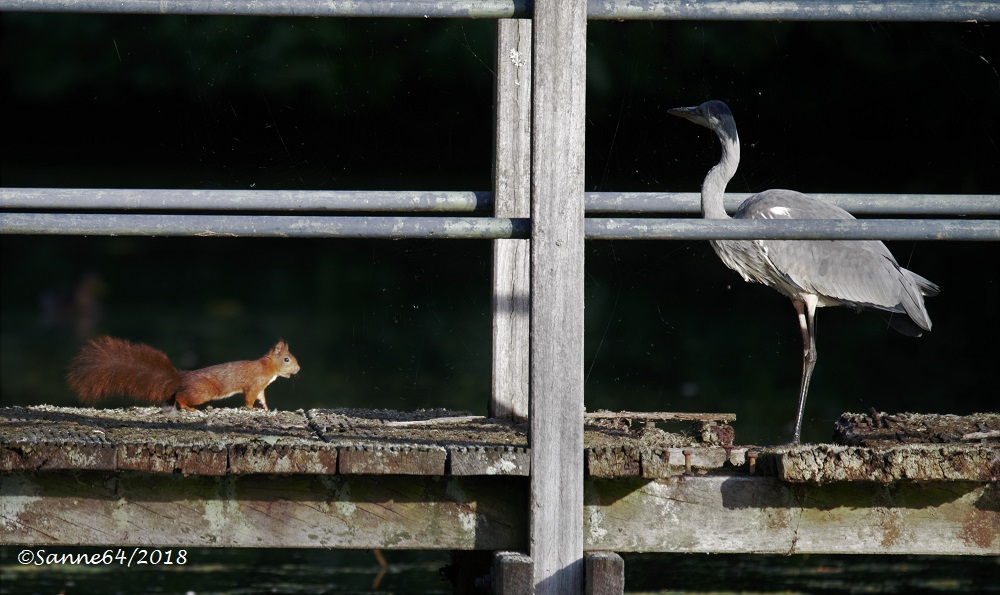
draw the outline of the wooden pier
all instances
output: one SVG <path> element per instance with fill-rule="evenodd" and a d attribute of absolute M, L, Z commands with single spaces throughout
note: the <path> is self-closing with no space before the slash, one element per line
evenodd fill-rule
<path fill-rule="evenodd" d="M 46 407 L 0 408 L 0 501 L 3 544 L 433 549 L 494 551 L 500 568 L 518 568 L 529 546 L 529 450 L 525 425 L 438 410 L 409 413 L 357 410 L 270 412 L 223 408 L 192 413 L 143 408 L 104 410 Z M 867 415 L 844 415 L 840 436 L 851 443 L 764 448 L 723 444 L 711 437 L 733 435 L 725 424 L 704 442 L 698 432 L 651 426 L 589 419 L 584 434 L 583 534 L 585 552 L 606 552 L 586 559 L 589 577 L 595 568 L 621 568 L 608 562 L 608 552 L 680 552 L 1000 554 L 1000 415 L 954 416 L 883 416 L 895 421 L 879 430 Z"/>

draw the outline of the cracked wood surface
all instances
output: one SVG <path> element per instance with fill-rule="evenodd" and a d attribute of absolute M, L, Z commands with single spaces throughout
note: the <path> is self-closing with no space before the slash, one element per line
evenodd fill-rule
<path fill-rule="evenodd" d="M 0 408 L 0 472 L 20 470 L 69 470 L 130 471 L 189 475 L 302 474 L 471 476 L 482 475 L 529 476 L 530 466 L 525 425 L 442 410 L 407 412 L 340 409 L 281 412 L 225 408 L 194 412 L 164 412 L 157 408 L 101 409 L 39 406 Z M 732 440 L 732 426 L 708 424 L 675 434 L 656 427 L 631 428 L 625 423 L 586 425 L 584 459 L 588 477 L 660 479 L 685 475 L 748 474 L 747 452 L 758 454 L 754 473 L 793 482 L 822 483 L 834 481 L 995 481 L 1000 479 L 1000 439 L 992 437 L 1000 427 L 1000 414 L 965 416 L 878 415 L 884 429 L 864 415 L 844 414 L 837 431 L 850 444 L 761 447 L 714 445 L 715 434 Z M 652 420 L 664 414 L 640 414 Z M 914 442 L 921 435 L 931 441 Z"/>
<path fill-rule="evenodd" d="M 98 409 L 39 406 L 0 408 L 0 471 L 27 470 L 65 470 L 138 471 L 213 476 L 264 473 L 295 474 L 453 475 L 458 476 L 493 475 L 528 476 L 530 464 L 525 425 L 442 410 L 408 412 L 339 409 L 284 412 L 223 408 L 197 412 L 163 411 L 158 408 Z M 698 446 L 698 438 L 652 428 L 634 432 L 626 428 L 587 427 L 585 456 L 591 475 L 606 477 L 639 475 L 651 477 L 676 475 L 685 471 L 682 448 L 692 449 L 694 467 L 702 471 L 722 466 L 726 455 L 720 447 Z M 742 462 L 743 448 L 733 450 L 732 461 Z"/>
<path fill-rule="evenodd" d="M 735 553 L 955 554 L 1000 555 L 1000 485 L 996 482 L 902 482 L 886 485 L 864 482 L 840 482 L 820 485 L 788 483 L 772 477 L 714 475 L 670 478 L 651 481 L 588 479 L 585 494 L 585 533 L 587 549 L 603 549 L 620 552 Z"/>
<path fill-rule="evenodd" d="M 505 477 L 447 478 L 429 476 L 269 475 L 188 476 L 129 472 L 79 471 L 71 475 L 61 472 L 40 473 L 18 472 L 1 474 L 2 490 L 0 521 L 0 544 L 47 545 L 95 545 L 181 547 L 294 547 L 414 549 L 522 549 L 527 546 L 523 527 L 527 524 L 526 479 Z"/>

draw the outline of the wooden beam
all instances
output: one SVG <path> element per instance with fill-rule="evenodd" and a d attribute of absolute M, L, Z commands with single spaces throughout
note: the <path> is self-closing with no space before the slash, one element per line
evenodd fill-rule
<path fill-rule="evenodd" d="M 683 477 L 648 481 L 640 479 L 586 480 L 585 548 L 620 552 L 795 553 L 974 555 L 1000 555 L 1000 487 L 995 483 L 960 482 L 936 483 L 901 482 L 888 485 L 866 482 L 815 485 L 789 484 L 775 478 L 737 475 Z"/>
<path fill-rule="evenodd" d="M 98 545 L 178 547 L 291 547 L 486 550 L 527 549 L 526 480 L 507 477 L 456 478 L 397 476 L 254 475 L 218 477 L 116 472 L 18 472 L 0 474 L 0 544 L 49 545 Z"/>
<path fill-rule="evenodd" d="M 499 19 L 498 24 L 496 60 L 496 111 L 494 178 L 495 216 L 525 218 L 531 216 L 531 82 L 532 54 L 531 19 Z M 521 421 L 527 421 L 529 405 L 529 337 L 530 241 L 522 239 L 505 239 L 493 241 L 493 348 L 491 417 Z"/>
<path fill-rule="evenodd" d="M 736 415 L 729 413 L 696 413 L 674 412 L 635 412 L 625 411 L 617 412 L 601 410 L 600 411 L 588 412 L 583 415 L 586 420 L 621 419 L 640 421 L 713 421 L 736 422 Z"/>
<path fill-rule="evenodd" d="M 527 550 L 527 479 L 494 477 L 454 478 L 401 476 L 257 475 L 217 477 L 93 471 L 0 473 L 0 544 L 192 547 L 203 546 L 495 550 Z M 770 477 L 735 475 L 646 480 L 640 479 L 586 480 L 585 548 L 626 552 L 725 553 L 790 553 L 999 555 L 1000 549 L 1000 487 L 996 483 L 954 482 L 877 484 L 860 482 L 813 485 L 789 484 Z"/>
<path fill-rule="evenodd" d="M 531 487 L 530 555 L 534 566 L 535 593 L 539 595 L 581 593 L 583 586 L 583 455 L 584 231 L 583 216 L 586 74 L 586 0 L 537 0 L 534 4 L 532 128 L 532 193 L 530 403 Z"/>
<path fill-rule="evenodd" d="M 531 558 L 519 552 L 502 551 L 495 553 L 491 575 L 492 579 L 492 594 L 497 595 L 519 595 L 533 592 L 533 571 Z"/>
<path fill-rule="evenodd" d="M 988 482 L 1000 481 L 1000 444 L 995 443 L 899 444 L 893 447 L 872 448 L 836 445 L 802 445 L 774 447 L 761 451 L 757 462 L 758 472 L 773 476 L 787 482 L 824 483 L 838 481 L 872 481 L 886 484 L 900 480 L 935 481 L 966 480 Z"/>

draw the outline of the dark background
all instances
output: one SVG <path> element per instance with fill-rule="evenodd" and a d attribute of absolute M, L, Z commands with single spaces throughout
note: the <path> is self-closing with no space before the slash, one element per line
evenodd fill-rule
<path fill-rule="evenodd" d="M 0 14 L 3 126 L 0 138 L 3 187 L 487 190 L 491 187 L 495 21 L 482 21 L 17 14 Z M 490 244 L 473 240 L 400 241 L 3 236 L 0 300 L 0 401 L 3 405 L 74 404 L 63 378 L 68 360 L 86 337 L 107 333 L 153 344 L 185 369 L 260 356 L 279 336 L 288 339 L 303 371 L 268 388 L 268 403 L 279 409 L 355 406 L 400 409 L 446 407 L 486 414 L 490 385 Z M 666 109 L 716 98 L 729 102 L 740 127 L 744 159 L 729 191 L 748 193 L 775 187 L 817 192 L 1000 194 L 1000 48 L 996 27 L 986 24 L 591 22 L 588 30 L 587 191 L 695 191 L 719 152 L 712 134 L 666 114 Z M 801 340 L 789 300 L 768 289 L 743 282 L 719 262 L 706 242 L 591 242 L 586 243 L 586 406 L 590 409 L 735 412 L 738 442 L 775 443 L 789 438 L 800 374 Z M 996 409 L 999 245 L 973 242 L 896 242 L 889 245 L 900 262 L 942 286 L 942 294 L 927 301 L 935 329 L 917 340 L 896 334 L 875 314 L 825 308 L 819 316 L 819 353 L 803 438 L 826 441 L 841 411 L 879 410 L 965 413 Z"/>

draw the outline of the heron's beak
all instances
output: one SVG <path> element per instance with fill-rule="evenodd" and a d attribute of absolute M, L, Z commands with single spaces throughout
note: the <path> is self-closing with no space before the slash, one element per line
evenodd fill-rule
<path fill-rule="evenodd" d="M 667 110 L 669 114 L 680 117 L 698 123 L 702 123 L 704 120 L 700 113 L 699 105 L 692 107 L 684 107 L 674 108 Z"/>

